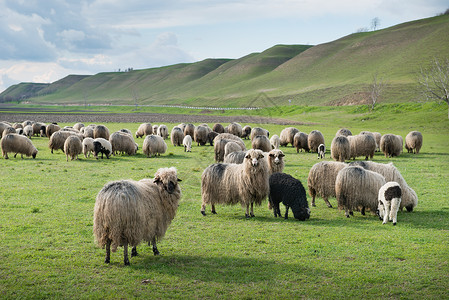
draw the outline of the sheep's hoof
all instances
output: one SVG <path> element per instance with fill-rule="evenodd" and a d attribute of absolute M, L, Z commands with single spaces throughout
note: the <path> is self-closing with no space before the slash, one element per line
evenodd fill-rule
<path fill-rule="evenodd" d="M 207 216 L 206 215 L 205 211 L 201 211 L 201 213 L 203 216 Z"/>
<path fill-rule="evenodd" d="M 250 218 L 250 214 L 249 216 L 246 212 L 245 215 L 245 216 L 248 220 Z"/>
<path fill-rule="evenodd" d="M 129 266 L 130 264 L 129 260 L 125 260 L 124 263 L 125 266 Z"/>
<path fill-rule="evenodd" d="M 394 221 L 393 226 L 394 226 L 398 223 L 396 223 Z"/>
<path fill-rule="evenodd" d="M 104 262 L 104 263 L 109 264 L 110 263 L 110 259 L 108 258 L 106 258 Z"/>
<path fill-rule="evenodd" d="M 131 252 L 131 257 L 133 257 L 138 256 L 138 253 L 136 249 L 134 247 Z"/>
<path fill-rule="evenodd" d="M 154 256 L 156 256 L 160 254 L 160 253 L 156 248 L 155 250 L 153 249 Z"/>
<path fill-rule="evenodd" d="M 352 211 L 348 213 L 352 216 L 354 216 L 354 215 L 353 211 Z"/>
<path fill-rule="evenodd" d="M 210 212 L 213 214 L 217 214 L 218 213 L 214 210 Z"/>
<path fill-rule="evenodd" d="M 346 215 L 347 218 L 350 218 L 350 215 Z"/>
<path fill-rule="evenodd" d="M 383 225 L 387 223 L 385 222 L 382 223 Z"/>
<path fill-rule="evenodd" d="M 316 207 L 316 204 L 314 203 L 311 204 L 313 205 L 311 206 Z"/>

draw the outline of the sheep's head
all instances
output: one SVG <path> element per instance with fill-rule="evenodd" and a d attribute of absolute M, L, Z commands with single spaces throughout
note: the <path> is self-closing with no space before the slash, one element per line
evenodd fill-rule
<path fill-rule="evenodd" d="M 271 161 L 275 163 L 273 164 L 278 164 L 282 163 L 284 155 L 284 154 L 281 149 L 280 151 L 276 149 L 269 152 L 269 156 Z"/>
<path fill-rule="evenodd" d="M 178 189 L 179 190 L 178 182 L 183 181 L 177 177 L 177 172 L 176 168 L 172 167 L 170 168 L 160 168 L 155 174 L 155 176 L 153 182 L 162 187 L 167 193 L 172 194 Z"/>
<path fill-rule="evenodd" d="M 263 152 L 260 150 L 256 149 L 252 149 L 248 151 L 245 157 L 246 160 L 250 161 L 250 162 L 253 167 L 257 167 L 260 163 L 265 161 L 264 158 Z"/>
<path fill-rule="evenodd" d="M 379 201 L 378 204 L 378 208 L 376 212 L 376 214 L 379 218 L 382 221 L 385 214 L 385 209 L 382 201 Z"/>

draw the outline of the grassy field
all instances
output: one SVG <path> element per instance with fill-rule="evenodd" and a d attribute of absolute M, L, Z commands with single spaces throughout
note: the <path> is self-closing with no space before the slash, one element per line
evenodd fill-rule
<path fill-rule="evenodd" d="M 387 159 L 377 152 L 373 161 L 385 163 L 392 161 L 419 196 L 418 207 L 411 213 L 399 212 L 397 226 L 384 225 L 373 215 L 362 216 L 356 212 L 354 217 L 346 219 L 342 210 L 328 208 L 322 199 L 317 199 L 317 207 L 311 208 L 311 218 L 304 222 L 274 218 L 266 203 L 255 209 L 256 218 L 245 219 L 241 206 L 217 206 L 218 215 L 201 216 L 200 176 L 205 167 L 214 162 L 212 147 L 193 147 L 192 153 L 184 153 L 182 148 L 168 144 L 168 153 L 158 158 L 146 158 L 141 151 L 135 156 L 119 156 L 106 160 L 87 158 L 67 162 L 63 152 L 49 153 L 47 138 L 32 138 L 39 151 L 37 159 L 21 158 L 0 159 L 0 298 L 162 298 L 213 299 L 302 298 L 321 299 L 362 298 L 449 299 L 449 183 L 449 123 L 447 119 L 447 107 L 433 104 L 417 105 L 380 106 L 376 112 L 369 114 L 364 107 L 280 107 L 269 114 L 314 124 L 296 127 L 305 133 L 318 128 L 324 135 L 328 149 L 335 132 L 343 126 L 355 133 L 366 130 L 405 135 L 412 130 L 420 130 L 424 136 L 424 144 L 419 155 L 404 153 L 397 158 Z M 150 248 L 142 244 L 139 248 L 139 256 L 131 259 L 131 267 L 123 266 L 123 248 L 112 254 L 110 266 L 103 263 L 105 251 L 95 245 L 92 233 L 93 210 L 96 194 L 110 180 L 151 178 L 157 169 L 165 166 L 177 166 L 183 194 L 177 214 L 165 237 L 158 245 L 161 255 L 154 257 Z M 297 153 L 292 147 L 282 148 L 286 155 L 286 172 L 301 180 L 306 187 L 308 170 L 318 161 L 315 153 Z M 111 132 L 124 128 L 135 131 L 139 124 L 123 123 L 106 123 Z M 286 126 L 262 124 L 272 134 L 278 134 Z M 330 201 L 336 208 L 336 199 Z M 331 159 L 327 150 L 326 161 Z M 165 124 L 170 128 L 176 124 Z"/>

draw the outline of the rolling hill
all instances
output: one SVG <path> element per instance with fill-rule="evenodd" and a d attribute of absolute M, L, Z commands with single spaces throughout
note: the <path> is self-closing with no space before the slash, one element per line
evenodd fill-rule
<path fill-rule="evenodd" d="M 354 33 L 331 42 L 314 46 L 302 45 L 277 45 L 260 53 L 253 53 L 238 59 L 207 59 L 199 62 L 125 72 L 100 73 L 92 76 L 71 75 L 51 84 L 22 83 L 9 88 L 0 95 L 0 100 L 17 100 L 23 98 L 35 103 L 78 103 L 145 104 L 168 104 L 224 106 L 245 106 L 249 104 L 262 106 L 291 103 L 305 105 L 342 105 L 363 103 L 367 97 L 367 92 L 375 74 L 387 83 L 383 96 L 384 102 L 405 102 L 418 100 L 416 77 L 421 67 L 429 65 L 435 57 L 446 58 L 449 51 L 449 14 L 436 17 L 418 20 L 371 32 Z M 255 103 L 261 98 L 270 99 L 270 103 Z"/>

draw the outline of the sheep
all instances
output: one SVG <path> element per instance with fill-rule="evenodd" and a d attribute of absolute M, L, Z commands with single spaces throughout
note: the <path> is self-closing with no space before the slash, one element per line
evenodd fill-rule
<path fill-rule="evenodd" d="M 72 135 L 76 135 L 81 139 L 79 140 L 83 140 L 83 137 L 81 133 L 76 133 L 72 131 L 60 131 L 62 130 L 54 132 L 50 138 L 49 143 L 48 145 L 52 153 L 56 150 L 60 150 L 64 151 L 64 146 L 65 140 L 70 136 Z"/>
<path fill-rule="evenodd" d="M 13 123 L 11 126 L 16 129 L 21 128 L 23 129 L 23 125 L 20 123 Z M 2 123 L 3 122 L 0 122 L 0 127 Z"/>
<path fill-rule="evenodd" d="M 8 159 L 8 152 L 14 153 L 14 159 L 20 152 L 22 160 L 24 153 L 27 157 L 31 156 L 34 160 L 36 158 L 38 151 L 37 149 L 27 137 L 13 133 L 11 133 L 3 136 L 0 141 L 1 146 L 2 150 L 2 156 L 6 159 Z"/>
<path fill-rule="evenodd" d="M 17 133 L 16 129 L 15 129 L 12 127 L 9 126 L 5 128 L 1 134 L 0 132 L 0 137 L 1 137 L 7 134 L 12 133 Z M 24 130 L 20 128 L 19 131 L 22 130 L 22 131 Z"/>
<path fill-rule="evenodd" d="M 349 142 L 350 148 L 350 156 L 353 160 L 354 159 L 359 156 L 365 156 L 365 160 L 372 159 L 374 156 L 375 151 L 376 147 L 376 143 L 374 137 L 371 135 L 364 134 L 360 135 L 361 134 L 353 136 L 348 136 L 347 138 Z"/>
<path fill-rule="evenodd" d="M 86 127 L 81 128 L 81 131 L 80 131 L 83 135 L 84 137 L 88 137 L 93 138 L 94 136 L 94 130 L 96 126 L 95 124 L 91 124 Z"/>
<path fill-rule="evenodd" d="M 408 185 L 403 177 L 397 168 L 391 162 L 387 164 L 378 163 L 369 161 L 358 161 L 350 163 L 350 165 L 354 165 L 362 167 L 368 170 L 376 172 L 384 176 L 387 181 L 392 181 L 397 182 L 400 184 L 402 191 L 402 199 L 400 205 L 400 210 L 402 211 L 404 206 L 408 212 L 412 212 L 414 207 L 416 207 L 418 203 L 418 198 L 416 192 Z"/>
<path fill-rule="evenodd" d="M 81 131 L 82 128 L 86 126 L 82 123 L 77 123 L 73 125 L 73 128 L 79 131 Z"/>
<path fill-rule="evenodd" d="M 380 188 L 378 194 L 378 208 L 377 212 L 380 219 L 383 220 L 383 224 L 386 224 L 389 220 L 393 222 L 393 225 L 396 225 L 397 221 L 397 215 L 400 205 L 401 201 L 402 191 L 400 185 L 396 182 L 388 182 Z"/>
<path fill-rule="evenodd" d="M 98 161 L 98 153 L 99 155 L 101 152 L 102 157 L 101 155 L 102 160 L 104 158 L 103 155 L 106 155 L 106 158 L 109 159 L 109 158 L 112 153 L 112 147 L 111 143 L 107 140 L 103 138 L 97 138 L 93 140 L 94 150 L 93 152 L 94 156 Z"/>
<path fill-rule="evenodd" d="M 22 124 L 23 128 L 24 128 L 28 125 L 32 126 L 34 122 L 30 120 L 25 120 Z"/>
<path fill-rule="evenodd" d="M 291 209 L 295 218 L 301 221 L 304 221 L 310 217 L 310 210 L 308 204 L 305 190 L 301 182 L 297 179 L 288 174 L 282 173 L 274 173 L 269 178 L 269 185 L 270 189 L 269 194 L 269 201 L 270 205 L 273 209 L 274 217 L 281 217 L 279 205 L 282 201 L 286 209 L 284 219 L 288 219 L 288 210 Z"/>
<path fill-rule="evenodd" d="M 33 135 L 37 135 L 36 136 L 40 135 L 41 137 L 45 136 L 45 132 L 46 124 L 45 124 L 41 122 L 35 122 L 32 124 L 33 130 Z"/>
<path fill-rule="evenodd" d="M 143 123 L 139 125 L 138 129 L 135 134 L 136 136 L 136 138 L 141 138 L 145 136 L 153 134 L 153 131 L 151 123 Z"/>
<path fill-rule="evenodd" d="M 256 127 L 251 130 L 250 139 L 252 142 L 254 138 L 258 136 L 266 136 L 268 139 L 269 135 L 269 131 L 265 129 L 258 127 Z"/>
<path fill-rule="evenodd" d="M 14 133 L 21 135 L 23 135 L 23 128 L 18 128 L 14 130 L 16 130 L 16 132 Z"/>
<path fill-rule="evenodd" d="M 129 134 L 131 137 L 132 135 L 132 134 L 131 130 L 125 128 L 121 129 L 117 132 Z"/>
<path fill-rule="evenodd" d="M 1 137 L 3 132 L 6 128 L 10 127 L 12 127 L 4 122 L 0 122 L 0 137 Z"/>
<path fill-rule="evenodd" d="M 114 133 L 110 135 L 109 142 L 111 143 L 112 149 L 112 154 L 115 155 L 119 152 L 125 153 L 128 155 L 135 155 L 138 147 L 133 138 L 130 134 L 122 132 L 118 131 L 120 132 L 114 132 Z"/>
<path fill-rule="evenodd" d="M 93 136 L 94 139 L 99 138 L 104 138 L 105 140 L 109 140 L 110 134 L 109 130 L 106 126 L 102 125 L 98 125 L 94 127 Z"/>
<path fill-rule="evenodd" d="M 181 146 L 184 138 L 184 134 L 181 128 L 180 128 L 176 126 L 172 128 L 171 135 L 171 140 L 172 144 L 176 147 L 177 146 Z"/>
<path fill-rule="evenodd" d="M 152 155 L 159 156 L 165 153 L 167 149 L 167 145 L 162 137 L 161 137 L 157 135 L 147 135 L 144 140 L 142 148 L 143 153 L 148 157 L 151 157 Z"/>
<path fill-rule="evenodd" d="M 164 140 L 168 138 L 169 135 L 167 126 L 163 124 L 159 125 L 159 126 L 157 130 L 157 135 L 161 136 Z"/>
<path fill-rule="evenodd" d="M 326 148 L 324 144 L 320 144 L 318 147 L 317 151 L 318 153 L 318 158 L 320 159 L 324 159 L 325 157 Z"/>
<path fill-rule="evenodd" d="M 380 141 L 380 148 L 383 153 L 384 153 L 385 157 L 389 157 L 390 158 L 395 156 L 399 156 L 402 152 L 403 142 L 401 137 L 397 135 L 391 134 L 387 134 L 383 135 Z"/>
<path fill-rule="evenodd" d="M 232 134 L 238 137 L 241 137 L 242 135 L 242 127 L 239 123 L 233 122 L 227 126 L 227 133 L 228 133 Z"/>
<path fill-rule="evenodd" d="M 240 145 L 235 142 L 231 141 L 225 144 L 224 151 L 224 157 L 225 157 L 231 153 L 241 151 L 241 149 Z"/>
<path fill-rule="evenodd" d="M 251 134 L 252 130 L 251 126 L 247 125 L 245 125 L 242 129 L 242 133 L 241 138 L 244 139 L 249 139 Z"/>
<path fill-rule="evenodd" d="M 348 165 L 342 162 L 324 161 L 312 166 L 309 172 L 308 177 L 308 189 L 309 193 L 312 198 L 311 204 L 315 208 L 315 200 L 316 196 L 322 197 L 328 207 L 332 209 L 332 206 L 328 199 L 330 197 L 336 197 L 335 186 L 335 182 L 338 172 L 342 169 Z"/>
<path fill-rule="evenodd" d="M 78 155 L 82 153 L 83 147 L 82 143 L 79 137 L 75 135 L 72 135 L 67 138 L 64 143 L 64 151 L 66 155 L 66 159 L 67 163 L 70 155 L 71 160 L 73 160 L 78 159 Z"/>
<path fill-rule="evenodd" d="M 212 128 L 212 132 L 213 131 L 219 134 L 222 133 L 226 132 L 225 131 L 224 127 L 223 125 L 219 123 L 215 123 Z"/>
<path fill-rule="evenodd" d="M 344 128 L 340 129 L 339 129 L 336 134 L 336 136 L 343 136 L 347 137 L 348 136 L 352 136 L 352 132 L 348 129 Z"/>
<path fill-rule="evenodd" d="M 242 151 L 246 150 L 246 147 L 242 139 L 232 134 L 228 133 L 224 133 L 217 135 L 214 140 L 214 145 L 215 161 L 218 162 L 222 162 L 224 159 L 224 148 L 227 142 L 233 141 L 240 145 Z"/>
<path fill-rule="evenodd" d="M 209 131 L 207 138 L 207 142 L 211 145 L 209 146 L 214 146 L 214 140 L 216 136 L 218 136 L 219 133 L 215 132 L 216 131 L 211 131 L 210 133 Z"/>
<path fill-rule="evenodd" d="M 276 135 L 273 135 L 270 139 L 270 143 L 272 147 L 272 149 L 279 149 L 280 145 L 280 140 L 279 136 L 275 134 Z"/>
<path fill-rule="evenodd" d="M 61 129 L 59 125 L 55 123 L 50 123 L 52 124 L 48 124 L 46 128 L 46 134 L 49 139 L 51 138 L 52 134 L 60 130 Z"/>
<path fill-rule="evenodd" d="M 207 167 L 202 174 L 201 192 L 202 196 L 202 202 L 201 211 L 202 215 L 206 216 L 205 209 L 207 204 L 211 204 L 212 207 L 211 212 L 216 215 L 215 204 L 224 204 L 233 205 L 239 203 L 243 206 L 246 206 L 246 217 L 254 217 L 254 213 L 253 208 L 254 204 L 260 205 L 263 199 L 268 195 L 269 189 L 269 175 L 267 163 L 262 151 L 255 149 L 250 149 L 246 154 L 243 164 L 213 164 Z M 248 209 L 251 205 L 251 210 Z"/>
<path fill-rule="evenodd" d="M 23 130 L 24 132 L 23 134 L 27 137 L 31 139 L 31 137 L 32 137 L 34 133 L 32 125 L 26 125 Z"/>
<path fill-rule="evenodd" d="M 194 125 L 190 123 L 188 125 L 187 123 L 183 131 L 184 135 L 184 136 L 189 135 L 193 138 L 194 138 L 194 136 L 196 129 L 195 125 Z"/>
<path fill-rule="evenodd" d="M 180 128 L 183 133 L 186 126 L 186 124 L 184 123 L 182 123 L 176 126 L 176 127 Z"/>
<path fill-rule="evenodd" d="M 201 125 L 198 126 L 194 128 L 194 132 L 192 132 L 193 136 L 194 139 L 198 146 L 203 146 L 207 143 L 208 139 L 209 128 Z M 186 125 L 186 129 L 185 132 L 187 132 L 188 127 Z"/>
<path fill-rule="evenodd" d="M 350 159 L 350 146 L 349 141 L 347 137 L 343 135 L 339 135 L 339 136 L 334 137 L 331 144 L 331 156 L 335 161 L 344 162 Z"/>
<path fill-rule="evenodd" d="M 83 149 L 83 153 L 85 157 L 85 158 L 90 157 L 91 153 L 95 152 L 94 151 L 94 143 L 93 145 L 94 140 L 93 138 L 87 137 L 83 139 L 82 144 Z"/>
<path fill-rule="evenodd" d="M 372 133 L 374 136 L 376 143 L 376 150 L 374 151 L 379 152 L 380 150 L 380 143 L 381 137 L 382 135 L 378 132 L 372 132 Z"/>
<path fill-rule="evenodd" d="M 252 140 L 252 148 L 255 149 L 259 149 L 263 151 L 264 152 L 268 152 L 272 149 L 271 144 L 267 136 L 263 135 L 258 135 L 260 136 L 255 136 Z"/>
<path fill-rule="evenodd" d="M 175 216 L 181 196 L 181 190 L 178 182 L 182 181 L 177 176 L 177 170 L 173 167 L 158 169 L 153 179 L 143 179 L 139 181 L 129 180 L 112 181 L 106 184 L 97 195 L 94 208 L 93 229 L 95 240 L 98 246 L 106 249 L 105 263 L 110 263 L 110 251 L 115 252 L 119 246 L 124 246 L 124 264 L 129 266 L 128 246 L 132 246 L 131 257 L 138 255 L 137 248 L 141 241 L 147 241 L 152 247 L 154 255 L 159 255 L 156 242 L 161 240 L 164 236 L 168 227 Z"/>
<path fill-rule="evenodd" d="M 324 136 L 322 134 L 319 130 L 314 130 L 310 132 L 308 136 L 308 148 L 313 152 L 318 152 L 318 148 L 320 144 L 325 144 L 324 140 Z"/>
<path fill-rule="evenodd" d="M 157 131 L 159 126 L 158 125 L 154 125 L 153 124 L 152 129 L 153 134 L 157 134 Z"/>
<path fill-rule="evenodd" d="M 299 132 L 299 130 L 297 128 L 293 127 L 288 127 L 284 129 L 283 129 L 280 134 L 280 146 L 288 146 L 289 142 L 293 147 L 294 141 L 294 137 L 297 132 Z"/>
<path fill-rule="evenodd" d="M 421 133 L 417 131 L 412 131 L 407 134 L 407 135 L 405 139 L 405 149 L 406 147 L 408 153 L 419 154 L 419 152 L 422 146 L 423 141 L 423 137 Z"/>
<path fill-rule="evenodd" d="M 192 137 L 190 135 L 186 135 L 183 140 L 184 152 L 191 152 L 192 144 Z"/>
<path fill-rule="evenodd" d="M 76 133 L 82 133 L 76 129 L 74 129 L 74 128 L 70 126 L 67 126 L 63 128 L 59 131 L 68 131 Z"/>
<path fill-rule="evenodd" d="M 307 134 L 303 132 L 298 132 L 294 135 L 293 140 L 293 145 L 296 149 L 296 152 L 299 153 L 299 150 L 307 152 L 311 151 L 310 150 L 308 144 L 308 134 Z"/>
<path fill-rule="evenodd" d="M 378 207 L 378 194 L 379 190 L 386 182 L 384 176 L 376 172 L 373 172 L 357 166 L 348 166 L 339 171 L 335 183 L 336 196 L 339 208 L 345 210 L 345 215 L 348 219 L 351 214 L 352 216 L 354 210 L 360 210 L 362 215 L 365 215 L 365 209 L 368 208 L 371 212 L 375 213 Z"/>
<path fill-rule="evenodd" d="M 267 153 L 264 153 L 265 158 L 266 157 L 270 174 L 281 172 L 283 171 L 285 164 L 283 159 L 285 155 L 282 150 L 276 149 L 274 149 Z"/>
<path fill-rule="evenodd" d="M 228 153 L 224 158 L 223 162 L 228 164 L 232 163 L 236 164 L 240 164 L 243 163 L 247 151 L 233 151 L 235 152 Z M 226 146 L 225 147 L 226 149 Z"/>

